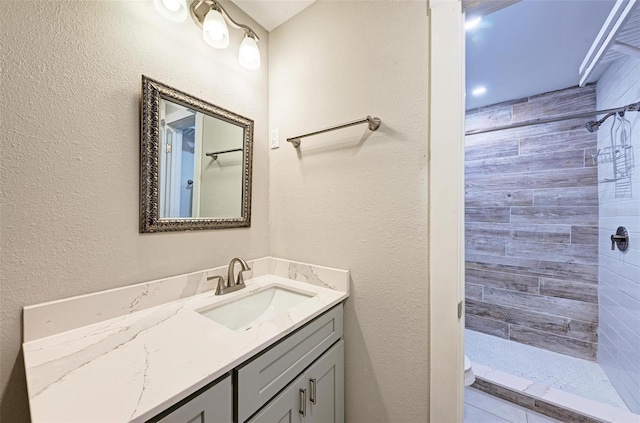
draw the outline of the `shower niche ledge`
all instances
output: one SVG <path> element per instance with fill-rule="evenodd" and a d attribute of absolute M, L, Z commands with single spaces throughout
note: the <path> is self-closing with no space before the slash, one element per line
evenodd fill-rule
<path fill-rule="evenodd" d="M 289 407 L 307 421 L 321 415 L 327 421 L 343 422 L 343 375 L 342 304 L 349 296 L 349 271 L 268 257 L 247 262 L 251 270 L 244 272 L 246 288 L 224 295 L 215 295 L 217 280 L 228 272 L 225 266 L 76 297 L 25 307 L 23 315 L 23 348 L 31 416 L 33 423 L 54 421 L 77 422 L 104 421 L 145 422 L 200 421 L 204 423 L 221 422 L 269 421 L 271 415 Z M 223 316 L 243 308 L 248 313 L 260 308 L 259 313 L 247 317 L 237 326 Z"/>

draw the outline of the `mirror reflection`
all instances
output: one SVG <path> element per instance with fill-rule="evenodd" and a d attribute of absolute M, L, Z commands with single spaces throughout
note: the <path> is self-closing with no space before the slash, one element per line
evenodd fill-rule
<path fill-rule="evenodd" d="M 251 227 L 251 186 L 252 172 L 253 120 L 240 115 L 143 76 L 142 81 L 140 211 L 140 233 L 174 231 Z"/>
<path fill-rule="evenodd" d="M 204 114 L 165 99 L 160 100 L 160 136 L 161 140 L 159 182 L 160 218 L 238 218 L 242 216 L 243 172 L 243 148 L 245 131 L 243 127 L 215 117 Z"/>

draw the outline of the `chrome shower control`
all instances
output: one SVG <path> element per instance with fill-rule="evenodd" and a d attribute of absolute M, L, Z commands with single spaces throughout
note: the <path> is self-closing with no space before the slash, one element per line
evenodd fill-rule
<path fill-rule="evenodd" d="M 616 234 L 611 235 L 611 249 L 615 251 L 616 244 L 619 250 L 619 251 L 623 252 L 627 250 L 629 245 L 629 236 L 627 231 L 625 227 L 621 226 L 617 228 Z"/>

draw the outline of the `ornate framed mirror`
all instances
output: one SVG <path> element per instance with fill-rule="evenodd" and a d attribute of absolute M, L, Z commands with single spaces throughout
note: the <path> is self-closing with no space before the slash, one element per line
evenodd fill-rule
<path fill-rule="evenodd" d="M 254 121 L 173 88 L 147 77 L 142 76 L 140 207 L 140 233 L 250 227 L 251 212 L 252 149 Z"/>

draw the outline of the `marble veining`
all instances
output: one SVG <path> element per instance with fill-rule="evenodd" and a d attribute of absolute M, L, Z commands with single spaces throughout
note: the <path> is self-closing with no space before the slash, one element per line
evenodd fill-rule
<path fill-rule="evenodd" d="M 144 350 L 145 354 L 144 367 L 142 380 L 142 384 L 140 390 L 140 394 L 135 408 L 131 414 L 128 420 L 132 420 L 136 413 L 140 404 L 140 400 L 141 400 L 145 392 L 146 387 L 149 382 L 148 378 L 149 366 L 149 351 L 146 345 L 143 345 Z"/>
<path fill-rule="evenodd" d="M 326 282 L 325 284 L 314 271 L 313 266 L 294 264 L 292 263 L 289 267 L 289 278 L 295 280 L 299 280 L 299 278 L 303 278 L 308 283 L 320 286 L 324 286 L 333 289 L 337 289 L 333 286 L 329 286 Z"/>
<path fill-rule="evenodd" d="M 331 289 L 349 292 L 349 274 L 339 270 L 305 263 L 282 260 L 272 258 L 270 262 L 270 269 L 269 273 L 302 282 Z"/>
<path fill-rule="evenodd" d="M 217 281 L 212 276 L 221 276 L 226 280 L 228 266 L 222 266 L 188 274 L 175 276 L 85 295 L 24 307 L 23 319 L 24 323 L 24 343 L 43 337 L 57 334 L 121 316 L 134 313 L 169 302 L 215 290 Z M 247 261 L 252 269 L 245 273 L 245 280 L 269 274 L 349 293 L 349 272 L 341 270 L 269 257 Z M 70 308 L 74 310 L 73 315 L 67 312 Z M 290 274 L 297 275 L 290 278 Z"/>
<path fill-rule="evenodd" d="M 70 374 L 80 369 L 101 356 L 122 347 L 145 331 L 162 323 L 178 313 L 182 307 L 178 308 L 168 306 L 149 314 L 128 326 L 124 326 L 115 332 L 101 339 L 67 355 L 44 362 L 32 368 L 35 375 L 30 386 L 31 398 L 36 398 L 46 390 L 65 379 Z"/>
<path fill-rule="evenodd" d="M 239 364 L 347 298 L 348 292 L 325 287 L 348 283 L 348 271 L 342 271 L 327 279 L 313 267 L 278 260 L 272 268 L 268 258 L 252 268 L 253 277 L 246 279 L 247 289 L 223 296 L 217 296 L 210 290 L 198 293 L 207 276 L 218 269 L 175 277 L 180 289 L 171 288 L 174 295 L 186 297 L 148 307 L 153 298 L 167 298 L 168 294 L 162 292 L 167 280 L 138 285 L 136 295 L 129 295 L 127 305 L 144 309 L 48 336 L 34 339 L 23 344 L 27 382 L 32 422 L 145 421 L 173 404 L 226 373 Z M 198 313 L 202 309 L 222 304 L 274 285 L 315 296 L 241 333 L 232 331 Z M 48 310 L 73 315 L 76 307 L 87 305 L 76 299 L 61 301 Z M 276 267 L 303 276 L 304 282 L 270 274 L 255 275 Z M 104 299 L 113 300 L 114 296 L 107 293 Z M 89 304 L 97 303 L 97 298 L 90 298 Z"/>

